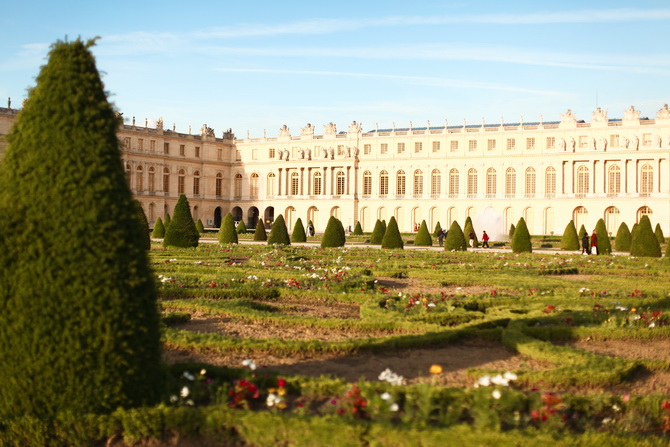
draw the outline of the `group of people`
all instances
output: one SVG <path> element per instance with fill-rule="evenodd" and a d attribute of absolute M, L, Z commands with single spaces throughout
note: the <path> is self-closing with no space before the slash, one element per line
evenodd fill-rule
<path fill-rule="evenodd" d="M 447 230 L 440 229 L 437 234 L 439 246 L 443 246 L 443 242 L 445 237 L 447 236 L 448 232 Z M 486 232 L 487 231 L 483 231 L 482 240 L 482 248 L 490 248 L 488 242 L 490 238 Z M 475 245 L 476 235 L 473 231 L 469 235 L 470 243 L 469 241 L 470 247 L 474 247 Z"/>
<path fill-rule="evenodd" d="M 597 232 L 596 230 L 593 230 L 592 234 L 590 237 L 586 231 L 584 234 L 581 241 L 582 245 L 582 254 L 593 254 L 598 255 L 599 253 L 598 247 Z"/>

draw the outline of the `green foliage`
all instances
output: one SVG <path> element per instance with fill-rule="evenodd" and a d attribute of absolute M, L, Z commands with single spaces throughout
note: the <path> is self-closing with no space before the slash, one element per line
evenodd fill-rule
<path fill-rule="evenodd" d="M 565 229 L 562 237 L 560 246 L 562 250 L 580 250 L 580 240 L 577 233 L 575 225 L 572 219 L 567 225 Z"/>
<path fill-rule="evenodd" d="M 579 240 L 581 240 L 585 233 L 586 235 L 587 233 L 586 229 L 584 225 L 585 224 L 582 224 L 578 233 Z"/>
<path fill-rule="evenodd" d="M 153 238 L 163 238 L 165 234 L 165 227 L 164 227 L 162 219 L 158 217 L 154 225 L 154 227 L 152 235 Z"/>
<path fill-rule="evenodd" d="M 632 237 L 630 255 L 640 257 L 662 257 L 661 247 L 652 229 L 648 216 L 644 215 L 640 220 L 638 227 L 633 233 Z"/>
<path fill-rule="evenodd" d="M 283 245 L 291 245 L 286 224 L 283 215 L 279 214 L 274 221 L 268 238 L 268 245 L 276 244 Z"/>
<path fill-rule="evenodd" d="M 415 239 L 414 244 L 416 246 L 432 246 L 433 242 L 426 223 L 424 219 L 421 224 L 418 232 Z"/>
<path fill-rule="evenodd" d="M 191 213 L 189 204 L 186 196 L 181 194 L 174 209 L 174 214 L 169 226 L 167 227 L 163 243 L 165 246 L 186 247 L 197 247 L 200 236 L 195 226 Z"/>
<path fill-rule="evenodd" d="M 438 234 L 442 229 L 440 222 L 438 221 L 435 226 L 432 236 L 434 237 L 438 237 Z"/>
<path fill-rule="evenodd" d="M 518 253 L 526 252 L 530 253 L 532 250 L 531 238 L 524 219 L 520 218 L 517 224 L 511 243 L 511 247 L 513 252 Z"/>
<path fill-rule="evenodd" d="M 238 244 L 238 234 L 235 228 L 234 219 L 230 212 L 225 215 L 222 221 L 218 233 L 218 242 L 221 244 Z"/>
<path fill-rule="evenodd" d="M 267 234 L 265 228 L 265 226 L 262 219 L 259 219 L 256 227 L 253 240 L 256 241 L 267 241 Z"/>
<path fill-rule="evenodd" d="M 661 244 L 665 243 L 665 240 L 663 232 L 659 223 L 658 222 L 656 226 L 654 232 L 656 237 L 659 242 L 659 244 Z"/>
<path fill-rule="evenodd" d="M 291 242 L 306 242 L 307 238 L 303 224 L 301 218 L 298 218 L 295 223 L 291 237 Z"/>
<path fill-rule="evenodd" d="M 205 232 L 204 226 L 201 220 L 202 219 L 198 219 L 195 224 L 196 226 L 197 231 L 201 234 Z"/>
<path fill-rule="evenodd" d="M 236 231 L 239 234 L 245 234 L 247 231 L 246 226 L 244 222 L 244 220 L 240 220 L 240 221 L 237 226 Z"/>
<path fill-rule="evenodd" d="M 622 222 L 617 232 L 615 240 L 615 250 L 621 252 L 629 252 L 630 250 L 632 238 L 631 233 L 626 223 Z"/>
<path fill-rule="evenodd" d="M 635 223 L 632 228 L 631 231 L 631 242 L 632 244 L 632 239 L 636 233 L 639 229 L 639 224 L 637 223 Z"/>
<path fill-rule="evenodd" d="M 363 235 L 363 230 L 359 220 L 358 222 L 357 220 L 353 233 L 352 231 L 352 235 Z"/>
<path fill-rule="evenodd" d="M 387 227 L 383 238 L 381 244 L 381 248 L 390 249 L 404 249 L 404 244 L 402 238 L 400 234 L 398 226 L 394 216 L 392 216 Z"/>
<path fill-rule="evenodd" d="M 141 204 L 138 200 L 133 200 L 136 207 L 137 216 L 139 220 L 144 233 L 145 233 L 145 237 L 143 239 L 143 248 L 150 251 L 151 245 L 151 239 L 148 221 Z"/>
<path fill-rule="evenodd" d="M 611 254 L 612 250 L 610 239 L 607 230 L 605 223 L 603 219 L 599 219 L 596 225 L 595 232 L 596 230 L 598 253 L 601 254 Z"/>
<path fill-rule="evenodd" d="M 514 224 L 511 224 L 510 227 L 508 234 L 510 240 L 512 240 L 513 237 L 515 232 L 516 228 Z"/>
<path fill-rule="evenodd" d="M 89 48 L 93 45 L 79 40 L 54 44 L 29 96 L 10 133 L 0 172 L 0 360 L 0 420 L 28 417 L 39 424 L 28 424 L 25 428 L 47 423 L 59 413 L 71 413 L 73 420 L 86 413 L 108 413 L 120 407 L 148 405 L 157 402 L 163 390 L 159 317 L 157 310 L 155 282 L 145 249 L 147 233 L 140 223 L 121 163 L 120 145 L 116 133 L 119 123 L 109 102 Z M 50 445 L 47 439 L 33 441 L 33 445 Z"/>
<path fill-rule="evenodd" d="M 467 250 L 467 242 L 465 238 L 462 230 L 460 226 L 457 221 L 454 221 L 448 231 L 445 241 L 445 250 L 449 251 L 454 250 Z"/>
<path fill-rule="evenodd" d="M 326 228 L 321 241 L 321 248 L 332 247 L 340 247 L 345 245 L 345 235 L 343 227 L 341 223 L 338 219 L 333 216 L 331 216 L 328 221 Z"/>
<path fill-rule="evenodd" d="M 471 219 L 469 215 L 466 219 L 463 231 L 464 236 L 469 247 L 470 241 L 470 234 L 474 234 L 474 239 L 472 248 L 477 248 L 479 245 L 478 238 Z"/>
<path fill-rule="evenodd" d="M 386 231 L 386 226 L 385 221 L 377 220 L 370 239 L 370 244 L 375 245 L 381 245 L 384 235 Z"/>
<path fill-rule="evenodd" d="M 164 223 L 164 227 L 166 231 L 167 229 L 167 227 L 168 229 L 171 222 L 171 217 L 169 213 L 167 213 L 165 214 Z"/>

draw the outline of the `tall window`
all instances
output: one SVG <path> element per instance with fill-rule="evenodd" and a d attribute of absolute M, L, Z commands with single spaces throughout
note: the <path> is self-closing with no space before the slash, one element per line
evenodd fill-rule
<path fill-rule="evenodd" d="M 168 193 L 170 189 L 169 187 L 170 179 L 170 172 L 169 168 L 165 167 L 163 171 L 163 192 Z"/>
<path fill-rule="evenodd" d="M 386 154 L 388 151 L 388 144 L 386 143 L 382 143 L 380 146 L 380 153 L 382 154 Z"/>
<path fill-rule="evenodd" d="M 201 154 L 200 156 L 200 146 L 196 146 L 195 149 L 195 156 L 196 158 L 200 158 Z"/>
<path fill-rule="evenodd" d="M 259 176 L 257 173 L 253 173 L 250 178 L 250 197 L 254 199 L 258 198 L 259 192 Z"/>
<path fill-rule="evenodd" d="M 298 172 L 293 172 L 291 173 L 290 182 L 290 195 L 294 196 L 299 194 L 299 176 Z"/>
<path fill-rule="evenodd" d="M 585 165 L 580 165 L 577 170 L 577 189 L 576 193 L 583 196 L 589 192 L 589 168 Z"/>
<path fill-rule="evenodd" d="M 154 167 L 150 167 L 148 171 L 148 188 L 150 192 L 154 192 L 155 190 L 155 169 Z"/>
<path fill-rule="evenodd" d="M 535 138 L 526 138 L 526 148 L 527 150 L 531 150 L 535 149 Z"/>
<path fill-rule="evenodd" d="M 215 193 L 217 197 L 221 197 L 222 196 L 222 192 L 223 176 L 220 172 L 216 174 L 215 185 Z"/>
<path fill-rule="evenodd" d="M 275 148 L 269 148 L 268 153 L 268 158 L 273 159 L 276 157 L 276 153 Z"/>
<path fill-rule="evenodd" d="M 432 151 L 435 152 L 439 152 L 440 150 L 440 141 L 433 141 L 432 146 Z"/>
<path fill-rule="evenodd" d="M 474 168 L 470 168 L 468 172 L 467 193 L 467 198 L 475 198 L 477 195 L 477 172 Z"/>
<path fill-rule="evenodd" d="M 639 208 L 636 214 L 637 219 L 637 223 L 639 223 L 641 218 L 646 215 L 649 216 L 653 214 L 652 210 L 648 206 L 644 206 L 640 208 Z"/>
<path fill-rule="evenodd" d="M 343 171 L 338 171 L 336 175 L 336 195 L 344 195 L 345 191 L 345 175 Z"/>
<path fill-rule="evenodd" d="M 621 168 L 617 165 L 613 165 L 608 168 L 607 195 L 614 196 L 618 195 L 621 191 Z"/>
<path fill-rule="evenodd" d="M 200 193 L 200 174 L 199 170 L 194 172 L 193 185 L 193 194 L 197 197 Z"/>
<path fill-rule="evenodd" d="M 507 139 L 507 150 L 514 150 L 515 148 L 515 139 L 511 138 L 509 139 Z"/>
<path fill-rule="evenodd" d="M 505 195 L 507 198 L 511 198 L 515 197 L 516 193 L 516 172 L 514 168 L 509 168 L 506 170 L 505 181 Z"/>
<path fill-rule="evenodd" d="M 431 195 L 433 198 L 438 197 L 441 193 L 441 174 L 439 170 L 435 169 L 434 169 L 431 174 Z"/>
<path fill-rule="evenodd" d="M 459 193 L 459 171 L 456 169 L 451 169 L 449 173 L 449 190 L 448 194 L 450 198 L 454 198 L 458 197 Z"/>
<path fill-rule="evenodd" d="M 421 197 L 423 194 L 423 174 L 421 170 L 416 170 L 414 173 L 414 197 Z"/>
<path fill-rule="evenodd" d="M 546 140 L 546 148 L 549 149 L 554 149 L 555 147 L 555 137 L 547 137 Z"/>
<path fill-rule="evenodd" d="M 614 134 L 610 135 L 610 147 L 619 147 L 619 135 L 617 134 Z"/>
<path fill-rule="evenodd" d="M 404 153 L 405 151 L 405 143 L 397 143 L 397 153 Z"/>
<path fill-rule="evenodd" d="M 478 150 L 477 149 L 477 140 L 469 140 L 469 142 L 468 147 L 470 152 Z"/>
<path fill-rule="evenodd" d="M 548 167 L 545 171 L 545 198 L 551 198 L 555 197 L 556 191 L 556 170 L 552 167 Z"/>
<path fill-rule="evenodd" d="M 242 194 L 242 181 L 243 179 L 241 174 L 237 173 L 234 178 L 234 197 L 239 198 L 241 198 Z"/>
<path fill-rule="evenodd" d="M 181 144 L 183 145 L 180 145 L 179 154 L 181 156 L 185 156 L 185 145 Z"/>
<path fill-rule="evenodd" d="M 536 172 L 534 168 L 530 167 L 525 170 L 525 198 L 531 198 L 535 197 L 536 193 Z"/>
<path fill-rule="evenodd" d="M 450 142 L 450 151 L 453 152 L 457 152 L 458 150 L 458 141 L 456 140 L 454 140 Z"/>
<path fill-rule="evenodd" d="M 494 139 L 488 139 L 487 142 L 487 147 L 488 151 L 492 151 L 496 149 L 496 140 Z"/>
<path fill-rule="evenodd" d="M 276 175 L 272 172 L 267 175 L 267 180 L 266 191 L 267 197 L 274 197 L 275 195 L 275 183 Z"/>
<path fill-rule="evenodd" d="M 405 182 L 406 178 L 405 174 L 403 170 L 401 170 L 397 172 L 396 185 L 397 186 L 396 193 L 398 195 L 404 195 L 406 190 L 406 184 Z"/>
<path fill-rule="evenodd" d="M 363 174 L 363 195 L 367 195 L 367 196 L 371 195 L 372 187 L 372 177 L 371 172 L 366 170 Z"/>
<path fill-rule="evenodd" d="M 387 171 L 383 170 L 380 173 L 379 190 L 379 194 L 380 196 L 384 196 L 388 195 L 389 191 L 389 179 Z"/>
<path fill-rule="evenodd" d="M 170 150 L 169 147 L 170 149 L 170 144 L 168 143 L 164 143 L 164 154 L 169 154 Z"/>
<path fill-rule="evenodd" d="M 313 176 L 313 195 L 321 195 L 322 193 L 322 174 L 320 171 L 316 171 Z"/>
<path fill-rule="evenodd" d="M 143 191 L 143 168 L 140 164 L 136 169 L 136 190 L 139 192 Z"/>
<path fill-rule="evenodd" d="M 640 177 L 640 195 L 647 196 L 651 194 L 653 190 L 653 167 L 649 163 L 645 163 L 641 168 Z"/>
<path fill-rule="evenodd" d="M 489 168 L 486 173 L 486 198 L 494 198 L 496 195 L 496 186 L 497 174 L 495 168 Z"/>
<path fill-rule="evenodd" d="M 183 170 L 179 170 L 178 175 L 178 194 L 185 194 L 185 170 L 181 169 Z"/>
<path fill-rule="evenodd" d="M 422 142 L 415 142 L 415 153 L 419 153 L 422 152 Z"/>
<path fill-rule="evenodd" d="M 371 154 L 371 144 L 364 144 L 364 154 L 367 155 Z"/>

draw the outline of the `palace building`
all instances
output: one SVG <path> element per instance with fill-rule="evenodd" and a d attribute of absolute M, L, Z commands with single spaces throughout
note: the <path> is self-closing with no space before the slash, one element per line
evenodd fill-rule
<path fill-rule="evenodd" d="M 646 213 L 654 225 L 659 222 L 665 234 L 670 234 L 670 110 L 666 104 L 651 118 L 640 117 L 640 112 L 633 107 L 623 112 L 623 118 L 609 118 L 607 110 L 595 109 L 589 121 L 580 120 L 569 110 L 556 121 L 445 124 L 366 130 L 355 121 L 343 132 L 330 122 L 319 136 L 309 123 L 295 135 L 284 125 L 275 137 L 236 139 L 231 131 L 224 132 L 220 138 L 205 124 L 196 136 L 165 129 L 161 118 L 154 127 L 126 125 L 119 129 L 123 162 L 133 194 L 142 204 L 150 222 L 172 211 L 180 194 L 188 196 L 194 218 L 200 218 L 206 226 L 217 227 L 227 212 L 253 229 L 261 218 L 269 228 L 276 215 L 283 214 L 290 230 L 299 216 L 305 224 L 311 219 L 317 231 L 324 231 L 329 215 L 337 216 L 347 229 L 360 221 L 364 231 L 371 231 L 377 219 L 396 218 L 401 231 L 410 232 L 425 219 L 431 231 L 437 222 L 447 228 L 454 219 L 462 223 L 470 215 L 478 232 L 485 230 L 496 239 L 503 238 L 510 226 L 523 216 L 532 234 L 561 235 L 570 219 L 590 232 L 601 217 L 613 236 L 622 221 L 631 227 Z M 0 154 L 4 148 L 2 140 L 18 113 L 15 109 L 0 108 Z"/>

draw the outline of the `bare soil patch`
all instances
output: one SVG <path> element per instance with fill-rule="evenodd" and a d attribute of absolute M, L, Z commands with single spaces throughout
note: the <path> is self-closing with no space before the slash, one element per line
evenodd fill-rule
<path fill-rule="evenodd" d="M 308 301 L 296 301 L 281 299 L 283 300 L 275 305 L 280 308 L 282 313 L 288 315 L 294 315 L 318 318 L 357 319 L 360 319 L 360 306 L 357 304 L 338 302 L 332 302 L 328 303 Z"/>
<path fill-rule="evenodd" d="M 379 277 L 377 285 L 381 287 L 385 287 L 393 291 L 411 293 L 429 293 L 434 294 L 444 292 L 448 294 L 461 295 L 466 295 L 488 293 L 493 289 L 489 286 L 484 285 L 464 286 L 460 286 L 456 284 L 451 284 L 447 286 L 438 285 L 416 278 L 405 278 Z"/>
<path fill-rule="evenodd" d="M 670 361 L 670 340 L 664 339 L 645 341 L 637 340 L 604 340 L 600 341 L 586 340 L 580 340 L 571 344 L 573 347 L 594 353 L 599 354 L 620 357 L 634 360 L 645 359 Z"/>

